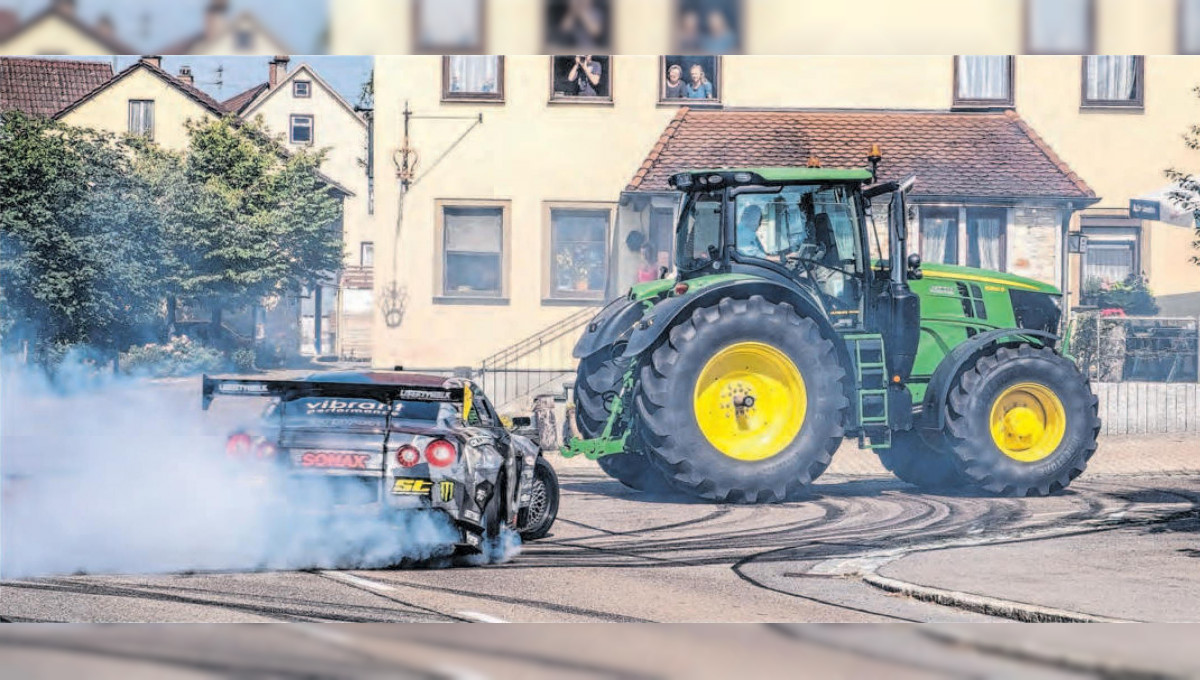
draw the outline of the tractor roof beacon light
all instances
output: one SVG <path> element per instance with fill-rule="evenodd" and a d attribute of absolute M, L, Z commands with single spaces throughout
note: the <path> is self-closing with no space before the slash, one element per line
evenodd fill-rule
<path fill-rule="evenodd" d="M 878 182 L 878 166 L 882 159 L 882 154 L 880 145 L 876 143 L 872 145 L 867 158 L 871 166 L 872 182 Z"/>
<path fill-rule="evenodd" d="M 821 160 L 815 155 L 811 155 L 807 162 L 807 168 L 821 168 L 822 166 Z"/>

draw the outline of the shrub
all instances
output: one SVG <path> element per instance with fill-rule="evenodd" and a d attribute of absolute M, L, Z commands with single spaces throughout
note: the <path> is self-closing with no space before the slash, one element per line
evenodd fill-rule
<path fill-rule="evenodd" d="M 1087 281 L 1083 295 L 1084 302 L 1104 310 L 1121 309 L 1128 316 L 1154 316 L 1160 311 L 1152 291 L 1148 287 L 1145 277 L 1139 274 L 1132 274 L 1123 281 L 1117 282 L 1102 281 L 1094 278 Z"/>
<path fill-rule="evenodd" d="M 256 354 L 255 350 L 248 348 L 242 348 L 233 352 L 232 359 L 234 366 L 238 372 L 247 373 L 255 371 L 256 363 Z"/>
<path fill-rule="evenodd" d="M 226 360 L 221 353 L 191 340 L 186 336 L 178 336 L 161 345 L 152 343 L 132 347 L 121 358 L 121 364 L 125 372 L 134 375 L 156 377 L 167 377 L 193 375 L 197 373 L 218 371 L 226 366 Z"/>

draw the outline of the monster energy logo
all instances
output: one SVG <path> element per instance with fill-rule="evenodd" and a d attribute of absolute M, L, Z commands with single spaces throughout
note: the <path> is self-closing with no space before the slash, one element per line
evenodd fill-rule
<path fill-rule="evenodd" d="M 442 502 L 450 502 L 453 498 L 454 483 L 451 481 L 441 481 L 438 485 L 439 494 Z"/>

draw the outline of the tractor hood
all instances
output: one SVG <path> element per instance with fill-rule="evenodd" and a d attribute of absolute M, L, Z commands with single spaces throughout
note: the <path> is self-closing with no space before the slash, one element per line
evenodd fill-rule
<path fill-rule="evenodd" d="M 968 282 L 981 284 L 991 288 L 1001 288 L 1009 290 L 1020 290 L 1061 296 L 1061 292 L 1057 287 L 1029 278 L 994 271 L 961 266 L 940 264 L 927 264 L 922 266 L 925 278 L 935 282 L 939 280 Z"/>

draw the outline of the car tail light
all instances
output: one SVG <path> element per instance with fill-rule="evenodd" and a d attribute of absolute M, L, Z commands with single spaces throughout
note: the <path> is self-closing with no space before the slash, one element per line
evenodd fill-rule
<path fill-rule="evenodd" d="M 425 457 L 429 464 L 436 467 L 445 467 L 454 463 L 456 458 L 457 452 L 455 446 L 446 440 L 438 439 L 428 444 L 425 450 Z"/>
<path fill-rule="evenodd" d="M 255 453 L 258 459 L 271 459 L 277 454 L 277 448 L 273 443 L 264 439 L 265 440 L 260 441 L 255 448 Z"/>
<path fill-rule="evenodd" d="M 236 433 L 227 438 L 226 449 L 227 456 L 234 458 L 244 458 L 250 455 L 253 449 L 253 444 L 250 435 L 243 433 Z"/>
<path fill-rule="evenodd" d="M 418 449 L 411 445 L 403 445 L 396 453 L 396 460 L 398 464 L 405 468 L 411 468 L 417 465 L 420 461 L 420 453 Z"/>

